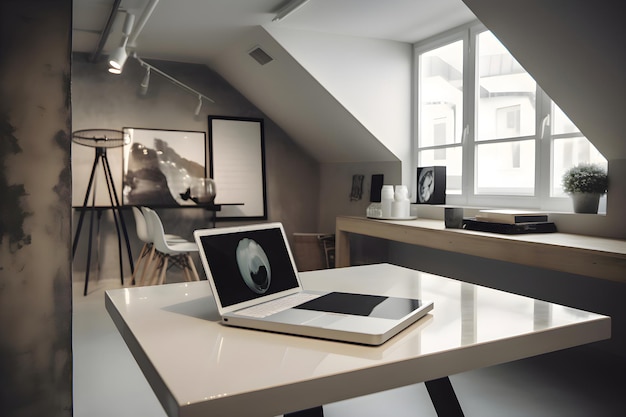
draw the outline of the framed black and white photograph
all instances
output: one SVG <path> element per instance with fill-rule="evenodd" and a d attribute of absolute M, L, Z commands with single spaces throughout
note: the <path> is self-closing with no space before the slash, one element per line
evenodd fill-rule
<path fill-rule="evenodd" d="M 124 146 L 123 159 L 123 183 L 122 200 L 124 205 L 181 206 L 197 204 L 189 196 L 189 190 L 194 180 L 206 177 L 206 132 L 170 130 L 161 130 L 141 128 L 123 128 L 124 134 L 128 136 L 128 145 Z"/>
<path fill-rule="evenodd" d="M 208 116 L 209 136 L 210 176 L 214 179 L 217 191 L 215 201 L 215 205 L 222 205 L 217 217 L 221 219 L 267 219 L 265 158 L 264 135 L 264 119 L 217 116 Z"/>
<path fill-rule="evenodd" d="M 446 166 L 433 166 L 429 167 L 417 167 L 417 204 L 445 204 L 446 200 Z"/>

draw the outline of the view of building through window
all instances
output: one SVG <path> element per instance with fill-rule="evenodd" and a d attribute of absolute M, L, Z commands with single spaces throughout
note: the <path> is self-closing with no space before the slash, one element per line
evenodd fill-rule
<path fill-rule="evenodd" d="M 560 179 L 568 169 L 581 163 L 586 163 L 597 164 L 607 170 L 607 161 L 598 151 L 581 133 L 577 128 L 558 106 L 553 105 L 552 114 L 552 166 L 551 177 L 555 179 L 551 185 L 551 197 L 561 197 L 565 196 L 562 187 Z"/>
<path fill-rule="evenodd" d="M 420 77 L 418 121 L 420 143 L 419 166 L 447 166 L 447 189 L 449 193 L 461 194 L 462 162 L 461 142 L 464 128 L 463 121 L 463 41 L 459 40 L 420 55 Z"/>
<path fill-rule="evenodd" d="M 565 198 L 561 185 L 561 177 L 566 170 L 579 163 L 596 163 L 606 167 L 606 161 L 564 113 L 550 99 L 494 35 L 483 28 L 474 27 L 459 32 L 457 37 L 448 41 L 435 39 L 435 43 L 416 45 L 417 72 L 417 166 L 447 166 L 447 192 L 449 196 L 459 195 L 465 203 L 475 203 L 485 196 L 492 198 L 512 196 L 530 199 L 536 207 L 542 205 L 541 198 Z M 539 168 L 550 166 L 548 171 Z"/>
<path fill-rule="evenodd" d="M 476 161 L 474 194 L 505 195 L 534 195 L 535 177 L 535 131 L 537 88 L 535 81 L 530 76 L 495 37 L 489 31 L 478 34 L 476 45 L 477 86 L 475 96 L 476 110 L 475 161 Z"/>

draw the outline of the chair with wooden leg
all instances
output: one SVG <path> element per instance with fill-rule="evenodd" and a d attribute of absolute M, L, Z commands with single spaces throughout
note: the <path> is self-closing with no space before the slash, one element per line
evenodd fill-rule
<path fill-rule="evenodd" d="M 151 235 L 153 244 L 159 261 L 154 270 L 153 277 L 156 281 L 156 283 L 161 284 L 165 282 L 166 274 L 170 259 L 174 265 L 182 268 L 186 281 L 199 281 L 199 277 L 194 262 L 190 254 L 199 250 L 195 242 L 187 241 L 182 241 L 173 242 L 167 240 L 161 220 L 157 213 L 153 210 L 147 207 L 142 207 L 142 211 L 146 220 L 147 225 Z"/>
<path fill-rule="evenodd" d="M 146 221 L 140 208 L 133 206 L 132 210 L 135 221 L 137 236 L 144 244 L 136 260 L 134 270 L 131 281 L 132 286 L 136 284 L 136 276 L 142 265 L 143 267 L 139 282 L 140 286 L 143 282 L 146 272 L 150 267 L 154 258 L 154 253 L 155 249 L 153 245 L 152 239 L 148 231 Z"/>
<path fill-rule="evenodd" d="M 133 206 L 132 210 L 136 226 L 136 232 L 138 237 L 144 244 L 136 260 L 131 282 L 132 285 L 138 284 L 142 286 L 146 277 L 146 272 L 151 270 L 155 260 L 158 260 L 155 246 L 154 248 L 152 237 L 145 218 L 140 207 Z M 171 234 L 166 234 L 165 237 L 168 242 L 173 243 L 186 241 L 185 239 L 177 235 Z M 137 274 L 141 266 L 144 266 L 138 281 L 137 280 Z"/>

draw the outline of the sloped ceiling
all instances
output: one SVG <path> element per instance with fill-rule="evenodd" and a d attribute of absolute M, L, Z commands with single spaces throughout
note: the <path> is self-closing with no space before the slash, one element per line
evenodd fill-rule
<path fill-rule="evenodd" d="M 259 26 L 252 29 L 213 60 L 209 66 L 215 69 L 250 100 L 276 122 L 305 150 L 321 162 L 348 162 L 397 161 L 404 157 L 408 157 L 410 129 L 411 48 L 409 44 L 398 43 L 399 71 L 387 70 L 390 65 L 384 66 L 389 60 L 377 59 L 377 50 L 363 38 L 349 38 L 360 45 L 364 42 L 369 60 L 362 57 L 350 59 L 351 51 L 331 43 L 341 41 L 342 37 L 334 36 L 312 54 L 321 53 L 332 73 L 341 85 L 349 85 L 342 96 L 341 89 L 324 82 L 324 77 L 315 71 L 316 66 L 294 56 L 288 45 L 282 43 L 265 28 Z M 247 54 L 250 50 L 257 47 L 261 48 L 274 59 L 266 65 L 260 65 Z M 292 32 L 287 30 L 283 37 L 300 36 L 307 31 Z M 381 60 L 381 72 L 372 74 L 371 67 Z M 386 85 L 381 79 L 386 78 L 387 72 L 389 78 L 395 75 Z M 332 48 L 338 56 L 333 59 Z M 388 107 L 397 111 L 385 111 Z M 370 75 L 359 77 L 361 73 Z M 313 33 L 316 38 L 321 34 Z"/>
<path fill-rule="evenodd" d="M 463 0 L 473 12 L 500 40 L 587 137 L 608 160 L 626 159 L 626 135 L 624 125 L 626 110 L 626 27 L 624 21 L 626 14 L 621 1 L 591 2 L 584 0 L 531 0 L 504 2 L 497 0 Z"/>
<path fill-rule="evenodd" d="M 391 152 L 387 149 L 326 90 L 261 27 L 257 26 L 251 29 L 249 34 L 233 44 L 210 65 L 216 70 L 258 107 L 277 123 L 298 143 L 319 161 L 325 162 L 384 161 L 397 160 Z M 260 65 L 247 54 L 255 45 L 259 45 L 275 60 L 264 66 Z"/>
<path fill-rule="evenodd" d="M 111 31 L 103 50 L 105 55 L 118 45 L 122 25 L 126 12 L 134 14 L 136 26 L 140 23 L 141 17 L 148 5 L 155 1 L 155 7 L 137 38 L 135 48 L 139 54 L 147 58 L 192 63 L 207 63 L 250 28 L 265 25 L 333 34 L 412 43 L 464 23 L 475 18 L 461 0 L 311 0 L 296 12 L 279 22 L 271 22 L 276 13 L 289 0 L 73 0 L 73 52 L 90 52 L 95 50 L 112 10 L 114 19 Z"/>
<path fill-rule="evenodd" d="M 499 0 L 392 0 L 384 2 L 373 0 L 314 0 L 282 22 L 271 22 L 276 10 L 287 2 L 283 0 L 231 0 L 227 2 L 199 0 L 159 1 L 133 48 L 143 57 L 206 64 L 218 71 L 320 161 L 379 160 L 383 161 L 401 158 L 397 151 L 379 143 L 380 131 L 370 128 L 321 84 L 293 57 L 288 54 L 267 32 L 271 27 L 412 43 L 472 20 L 475 15 L 490 28 L 608 160 L 626 158 L 626 137 L 622 123 L 626 110 L 626 83 L 623 69 L 626 63 L 626 29 L 621 3 L 617 1 L 594 3 L 587 0 L 530 0 L 507 2 Z M 114 13 L 110 36 L 102 49 L 103 55 L 118 45 L 125 10 L 139 15 L 149 0 L 74 0 L 73 51 L 94 52 L 113 6 L 119 5 L 119 13 Z M 243 50 L 262 40 L 280 59 L 282 68 L 257 69 Z"/>
<path fill-rule="evenodd" d="M 403 44 L 407 52 L 406 72 L 398 86 L 410 83 L 410 44 L 476 18 L 460 0 L 391 0 L 383 2 L 376 0 L 313 0 L 283 21 L 272 22 L 275 12 L 288 1 L 282 0 L 231 0 L 227 1 L 187 0 L 168 1 L 160 0 L 132 48 L 143 58 L 205 64 L 219 73 L 282 128 L 319 162 L 350 162 L 395 161 L 407 158 L 409 154 L 410 116 L 410 87 L 406 88 L 402 99 L 404 108 L 402 115 L 385 112 L 392 101 L 397 101 L 398 93 L 392 99 L 384 92 L 373 92 L 368 100 L 362 100 L 356 109 L 347 107 L 341 95 L 324 85 L 268 32 L 272 28 L 357 38 L 367 40 L 382 40 Z M 113 6 L 116 0 L 74 0 L 73 51 L 90 53 L 96 46 L 107 16 L 106 5 Z M 120 8 L 111 28 L 111 35 L 103 47 L 102 54 L 106 55 L 119 44 L 122 22 L 127 11 L 140 17 L 148 0 L 118 0 Z M 248 56 L 248 51 L 259 43 L 277 60 L 262 67 Z M 363 80 L 347 78 L 343 83 L 356 85 Z M 380 80 L 374 77 L 363 89 L 370 88 Z"/>

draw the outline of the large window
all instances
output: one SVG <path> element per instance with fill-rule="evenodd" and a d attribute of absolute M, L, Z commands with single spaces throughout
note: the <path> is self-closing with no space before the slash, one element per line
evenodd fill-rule
<path fill-rule="evenodd" d="M 551 197 L 561 197 L 565 196 L 561 183 L 558 179 L 560 179 L 566 170 L 580 163 L 591 163 L 600 165 L 607 169 L 607 161 L 598 151 L 581 133 L 578 129 L 559 107 L 552 103 L 552 117 L 551 130 L 552 134 L 551 165 L 551 178 L 556 179 L 551 182 L 550 193 Z"/>
<path fill-rule="evenodd" d="M 566 169 L 581 162 L 598 163 L 606 167 L 606 161 L 492 33 L 477 25 L 416 46 L 415 50 L 417 74 L 416 123 L 417 142 L 415 162 L 417 166 L 443 165 L 447 167 L 447 201 L 457 204 L 546 208 L 568 210 L 570 206 L 561 188 L 561 178 Z"/>
<path fill-rule="evenodd" d="M 460 39 L 449 43 L 445 45 L 425 52 L 420 57 L 419 74 L 420 78 L 418 124 L 421 150 L 419 154 L 420 166 L 431 166 L 435 165 L 447 167 L 447 192 L 460 194 L 462 189 L 461 179 L 463 162 L 461 145 L 464 128 L 463 127 L 463 65 L 464 59 L 463 50 L 464 40 Z"/>

